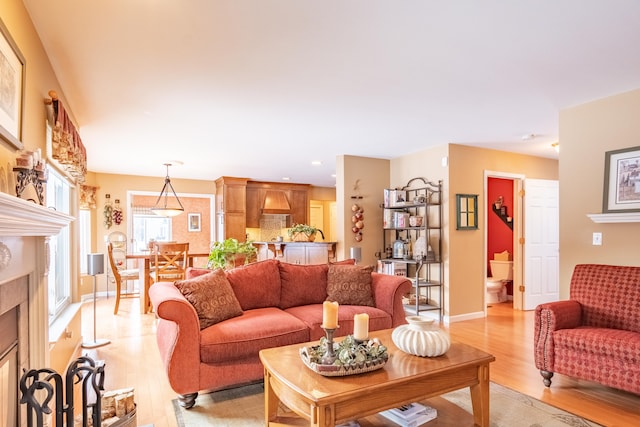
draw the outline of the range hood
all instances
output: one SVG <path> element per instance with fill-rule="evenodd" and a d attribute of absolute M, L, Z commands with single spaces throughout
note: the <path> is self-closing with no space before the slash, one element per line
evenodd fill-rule
<path fill-rule="evenodd" d="M 291 208 L 284 191 L 274 190 L 267 190 L 265 196 L 264 202 L 262 210 L 262 214 L 268 215 L 269 214 L 290 214 Z"/>

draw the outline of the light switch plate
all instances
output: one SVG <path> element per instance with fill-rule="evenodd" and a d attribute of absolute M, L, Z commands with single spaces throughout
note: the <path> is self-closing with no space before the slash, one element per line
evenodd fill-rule
<path fill-rule="evenodd" d="M 593 234 L 592 241 L 592 245 L 602 245 L 602 233 L 598 232 L 594 232 Z"/>

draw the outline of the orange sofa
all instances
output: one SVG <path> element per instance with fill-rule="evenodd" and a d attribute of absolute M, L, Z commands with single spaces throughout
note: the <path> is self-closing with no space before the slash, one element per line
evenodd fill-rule
<path fill-rule="evenodd" d="M 535 311 L 534 353 L 536 367 L 540 370 L 545 385 L 549 388 L 554 372 L 599 383 L 611 387 L 640 394 L 640 267 L 587 264 L 575 266 L 570 285 L 570 300 L 540 304 Z"/>
<path fill-rule="evenodd" d="M 199 318 L 194 307 L 172 282 L 159 282 L 152 285 L 149 292 L 151 301 L 158 317 L 157 342 L 171 387 L 179 394 L 180 404 L 186 408 L 192 407 L 199 391 L 212 391 L 261 380 L 263 376 L 263 368 L 257 353 L 262 349 L 317 340 L 323 336 L 322 321 L 322 303 L 327 297 L 327 278 L 330 265 L 295 265 L 269 259 L 224 272 L 242 309 L 241 315 L 219 322 L 200 330 Z M 352 305 L 340 305 L 336 337 L 352 334 L 355 313 L 368 313 L 370 330 L 389 329 L 405 323 L 405 314 L 402 303 L 402 295 L 408 293 L 412 285 L 406 277 L 384 275 L 373 272 L 371 276 L 371 292 L 376 306 Z M 202 269 L 188 269 L 188 279 L 209 271 Z"/>

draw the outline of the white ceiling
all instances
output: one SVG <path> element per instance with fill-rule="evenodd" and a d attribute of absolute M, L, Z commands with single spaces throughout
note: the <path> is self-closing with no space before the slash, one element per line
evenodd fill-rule
<path fill-rule="evenodd" d="M 163 177 L 165 161 L 180 160 L 184 165 L 170 168 L 171 177 L 213 180 L 222 174 L 277 181 L 286 175 L 293 181 L 333 187 L 336 156 L 341 154 L 383 158 L 392 158 L 446 143 L 474 145 L 548 157 L 557 156 L 549 145 L 558 140 L 559 110 L 640 87 L 640 2 L 636 0 L 448 0 L 322 0 L 101 0 L 24 0 L 52 63 L 69 107 L 73 112 L 88 151 L 90 171 Z M 524 134 L 536 134 L 532 140 L 523 141 Z M 322 160 L 322 166 L 311 166 L 311 160 Z"/>

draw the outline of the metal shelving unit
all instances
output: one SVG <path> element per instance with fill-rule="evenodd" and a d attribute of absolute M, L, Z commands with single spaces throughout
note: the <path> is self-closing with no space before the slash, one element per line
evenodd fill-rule
<path fill-rule="evenodd" d="M 412 294 L 416 297 L 414 303 L 405 304 L 405 311 L 410 314 L 418 315 L 422 312 L 437 311 L 441 323 L 443 319 L 444 295 L 444 276 L 442 258 L 442 180 L 435 183 L 422 178 L 413 178 L 402 188 L 384 190 L 384 203 L 380 206 L 383 210 L 383 240 L 384 248 L 380 255 L 378 271 L 387 274 L 405 275 L 410 278 L 413 284 Z M 422 223 L 412 218 L 422 217 Z"/>

